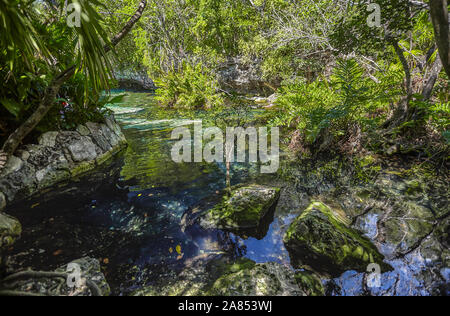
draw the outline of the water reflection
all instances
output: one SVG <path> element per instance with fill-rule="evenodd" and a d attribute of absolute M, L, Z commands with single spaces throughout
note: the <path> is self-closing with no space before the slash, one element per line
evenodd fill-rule
<path fill-rule="evenodd" d="M 189 163 L 178 164 L 172 161 L 170 154 L 172 145 L 171 135 L 172 129 L 186 123 L 185 119 L 195 115 L 186 115 L 154 106 L 152 95 L 131 93 L 125 100 L 124 104 L 110 106 L 123 129 L 129 145 L 124 157 L 124 164 L 120 173 L 120 180 L 84 197 L 72 197 L 73 204 L 66 198 L 57 199 L 49 204 L 42 203 L 35 211 L 45 215 L 43 219 L 35 219 L 25 225 L 24 238 L 17 246 L 17 253 L 27 252 L 26 257 L 17 256 L 22 265 L 40 269 L 51 269 L 86 255 L 101 259 L 108 280 L 115 294 L 125 294 L 134 289 L 179 271 L 196 258 L 213 254 L 227 254 L 233 256 L 246 256 L 259 262 L 276 261 L 287 263 L 288 255 L 284 249 L 278 220 L 271 225 L 268 235 L 263 240 L 249 239 L 245 240 L 231 234 L 218 231 L 206 233 L 185 234 L 180 224 L 184 213 L 205 198 L 215 196 L 225 188 L 226 182 L 225 176 L 226 168 L 225 164 Z M 232 167 L 232 185 L 258 179 L 259 174 L 257 165 L 234 163 Z"/>

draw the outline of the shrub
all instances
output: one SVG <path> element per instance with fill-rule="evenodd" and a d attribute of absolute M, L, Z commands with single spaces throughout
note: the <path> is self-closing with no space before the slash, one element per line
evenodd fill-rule
<path fill-rule="evenodd" d="M 330 82 L 324 78 L 309 84 L 302 82 L 282 87 L 280 96 L 277 102 L 279 110 L 276 115 L 275 119 L 272 120 L 272 124 L 280 126 L 285 126 L 299 130 L 303 132 L 305 141 L 310 145 L 314 143 L 319 137 L 322 131 L 328 129 L 336 136 L 342 136 L 346 131 L 350 123 L 361 119 L 365 102 L 369 99 L 368 88 L 365 86 L 363 78 L 363 71 L 353 59 L 347 60 L 340 60 Z"/>
<path fill-rule="evenodd" d="M 156 94 L 156 98 L 162 105 L 176 108 L 189 109 L 211 108 L 223 104 L 223 98 L 222 94 L 218 92 L 218 85 L 217 81 L 208 70 L 204 69 L 201 64 L 192 65 L 184 61 L 180 71 L 171 71 L 156 82 L 159 88 Z"/>

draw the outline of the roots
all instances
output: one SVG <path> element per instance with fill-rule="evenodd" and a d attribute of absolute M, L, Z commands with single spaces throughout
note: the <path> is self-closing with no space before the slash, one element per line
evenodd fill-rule
<path fill-rule="evenodd" d="M 61 296 L 61 290 L 66 283 L 68 278 L 69 278 L 69 274 L 65 273 L 52 272 L 34 271 L 25 271 L 10 275 L 5 278 L 1 281 L 0 296 Z M 51 279 L 56 283 L 48 289 L 45 293 L 35 293 L 16 290 L 14 289 L 18 288 L 20 282 L 28 280 L 35 280 L 38 279 Z M 93 297 L 94 296 L 102 296 L 102 292 L 95 282 L 90 280 L 86 280 L 86 285 Z"/>
<path fill-rule="evenodd" d="M 0 172 L 3 169 L 7 162 L 8 157 L 7 154 L 0 150 Z"/>

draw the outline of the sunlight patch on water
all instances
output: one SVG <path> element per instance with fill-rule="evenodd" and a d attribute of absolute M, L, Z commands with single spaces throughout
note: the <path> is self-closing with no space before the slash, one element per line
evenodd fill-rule
<path fill-rule="evenodd" d="M 105 107 L 118 115 L 131 114 L 140 113 L 138 112 L 144 111 L 144 108 L 134 107 L 126 107 L 114 105 L 110 105 L 110 106 Z"/>

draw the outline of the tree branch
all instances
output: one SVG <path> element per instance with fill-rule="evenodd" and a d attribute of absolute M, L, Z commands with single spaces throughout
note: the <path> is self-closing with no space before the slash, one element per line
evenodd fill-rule
<path fill-rule="evenodd" d="M 137 11 L 136 12 L 130 19 L 120 32 L 114 36 L 114 37 L 111 41 L 111 43 L 113 47 L 117 45 L 131 30 L 133 27 L 139 20 L 141 18 L 144 11 L 147 5 L 147 0 L 141 0 Z M 106 45 L 104 48 L 105 52 L 109 52 L 111 50 L 111 46 Z"/>

